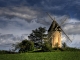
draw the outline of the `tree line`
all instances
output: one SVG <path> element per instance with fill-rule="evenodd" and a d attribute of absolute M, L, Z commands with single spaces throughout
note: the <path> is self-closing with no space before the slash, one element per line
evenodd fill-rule
<path fill-rule="evenodd" d="M 45 52 L 54 50 L 58 50 L 65 51 L 63 50 L 68 51 L 80 51 L 80 49 L 72 48 L 67 46 L 65 42 L 63 43 L 62 44 L 62 48 L 57 48 L 59 47 L 53 48 L 52 48 L 50 43 L 49 42 L 47 37 L 49 37 L 47 35 L 49 34 L 46 34 L 46 28 L 44 27 L 38 27 L 40 28 L 36 28 L 35 30 L 32 30 L 31 34 L 28 36 L 29 40 L 25 39 L 20 42 L 21 43 L 13 44 L 14 48 L 15 47 L 14 51 L 18 50 L 18 52 L 23 52 L 21 53 L 32 51 L 41 51 Z"/>
<path fill-rule="evenodd" d="M 29 40 L 26 39 L 21 41 L 21 42 L 14 45 L 15 46 L 15 50 L 18 50 L 20 52 L 26 52 L 36 50 L 47 51 L 51 51 L 51 46 L 48 42 L 47 38 L 46 29 L 45 27 L 40 27 L 38 28 L 34 29 L 36 30 L 32 30 L 31 34 L 28 36 Z"/>

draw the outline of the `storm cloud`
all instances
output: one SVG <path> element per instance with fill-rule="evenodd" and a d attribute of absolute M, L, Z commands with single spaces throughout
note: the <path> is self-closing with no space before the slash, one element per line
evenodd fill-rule
<path fill-rule="evenodd" d="M 62 21 L 66 19 L 67 16 L 71 17 L 67 19 L 67 22 L 66 20 L 62 26 L 61 26 L 62 28 L 65 32 L 73 41 L 71 44 L 67 44 L 73 47 L 75 47 L 79 48 L 79 43 L 77 42 L 80 42 L 79 38 L 80 34 L 80 16 L 79 18 L 80 14 L 79 15 L 80 11 L 80 0 L 37 0 L 39 1 L 35 0 L 0 0 L 0 34 L 1 32 L 0 38 L 0 42 L 1 48 L 3 48 L 2 45 L 4 46 L 6 44 L 11 44 L 7 46 L 10 46 L 12 43 L 19 42 L 23 39 L 19 37 L 21 37 L 24 36 L 22 37 L 27 36 L 24 38 L 28 38 L 27 37 L 31 32 L 33 30 L 41 26 L 44 27 L 46 27 L 47 31 L 48 30 L 52 22 L 52 21 L 48 15 L 47 16 L 46 11 L 47 13 L 48 11 L 54 20 L 54 16 L 55 18 L 58 23 L 61 24 Z M 62 41 L 66 42 L 66 40 L 68 40 L 66 36 L 64 36 L 63 32 L 62 34 Z M 14 38 L 14 39 L 12 38 L 11 37 L 15 37 Z M 10 37 L 9 36 L 9 35 L 12 36 Z M 73 38 L 74 35 L 74 40 Z M 2 38 L 3 37 L 5 38 Z M 15 39 L 15 42 L 14 40 Z M 8 41 L 10 42 L 7 42 Z"/>

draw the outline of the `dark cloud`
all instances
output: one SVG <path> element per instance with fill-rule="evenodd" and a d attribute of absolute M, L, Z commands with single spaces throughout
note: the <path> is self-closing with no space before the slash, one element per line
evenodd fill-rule
<path fill-rule="evenodd" d="M 74 34 L 72 35 L 80 34 L 80 21 L 79 21 L 76 19 L 70 19 L 73 21 L 70 22 L 69 20 L 69 23 L 65 23 L 63 27 L 62 25 L 62 27 L 67 34 L 71 35 Z"/>
<path fill-rule="evenodd" d="M 7 50 L 12 49 L 12 45 L 20 42 L 25 39 L 27 39 L 28 34 L 27 36 L 27 34 L 23 34 L 20 36 L 16 36 L 12 34 L 0 34 L 0 50 Z"/>
<path fill-rule="evenodd" d="M 40 15 L 40 12 L 36 10 L 33 10 L 35 9 L 28 7 L 23 7 L 25 6 L 21 7 L 17 7 L 7 8 L 6 7 L 0 8 L 0 16 L 3 16 L 7 18 L 12 18 L 17 17 L 23 19 L 27 20 L 25 21 L 30 21 L 35 18 L 38 18 L 36 17 Z"/>
<path fill-rule="evenodd" d="M 73 0 L 65 0 L 67 1 L 61 0 L 37 0 L 39 1 L 33 0 L 10 0 L 4 1 L 6 0 L 0 0 L 1 6 L 0 4 L 1 9 L 0 7 L 0 14 L 1 16 L 5 16 L 9 18 L 18 17 L 24 19 L 28 21 L 31 19 L 38 18 L 35 16 L 39 16 L 38 17 L 42 15 L 43 17 L 44 15 L 45 14 L 43 13 L 48 12 L 55 15 L 64 15 L 69 14 L 72 19 L 74 17 L 80 19 L 79 15 L 80 16 L 79 12 L 80 10 L 79 6 L 80 8 L 80 3 L 79 5 L 80 1 L 79 0 L 75 1 L 76 0 L 71 1 Z M 5 5 L 5 7 L 1 7 L 3 6 Z"/>
<path fill-rule="evenodd" d="M 27 5 L 27 1 L 25 0 L 10 0 L 4 1 L 6 0 L 0 0 L 0 7 L 7 7 L 16 6 L 20 6 L 25 4 L 26 3 Z"/>
<path fill-rule="evenodd" d="M 65 15 L 70 15 L 70 18 L 68 23 L 66 22 L 62 27 L 67 34 L 72 35 L 76 34 L 80 34 L 80 22 L 79 24 L 80 16 L 79 18 L 80 14 L 79 15 L 80 11 L 80 0 L 0 0 L 0 33 L 3 33 L 3 35 L 0 34 L 0 44 L 3 44 L 1 43 L 6 44 L 4 43 L 9 44 L 10 42 L 10 44 L 14 42 L 14 43 L 16 42 L 20 42 L 19 40 L 25 37 L 26 39 L 26 32 L 27 34 L 31 33 L 31 31 L 39 27 L 40 26 L 46 27 L 48 29 L 52 21 L 48 16 L 46 13 L 47 12 L 49 12 L 53 18 L 55 17 L 57 22 L 60 23 L 65 19 Z M 16 39 L 14 35 L 15 35 L 19 36 L 18 35 L 22 38 L 17 37 Z M 77 40 L 76 38 L 75 40 Z M 74 23 L 75 22 L 77 23 Z M 8 40 L 5 40 L 6 39 Z"/>

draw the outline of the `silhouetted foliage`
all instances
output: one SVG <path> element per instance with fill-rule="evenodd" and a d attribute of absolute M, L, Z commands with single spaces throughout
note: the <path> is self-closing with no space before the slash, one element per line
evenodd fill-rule
<path fill-rule="evenodd" d="M 17 54 L 17 52 L 15 52 L 4 50 L 0 50 L 0 54 Z"/>
<path fill-rule="evenodd" d="M 47 36 L 46 35 L 45 33 L 46 31 L 45 27 L 40 27 L 34 30 L 32 30 L 32 32 L 28 37 L 30 40 L 34 42 L 35 47 L 40 48 L 43 42 L 43 37 Z"/>
<path fill-rule="evenodd" d="M 65 48 L 67 47 L 67 45 L 64 41 L 64 43 L 62 43 L 62 47 Z"/>
<path fill-rule="evenodd" d="M 34 43 L 32 41 L 26 40 L 21 41 L 23 42 L 18 43 L 15 47 L 15 49 L 19 49 L 19 52 L 23 52 L 32 51 L 34 50 Z"/>
<path fill-rule="evenodd" d="M 47 52 L 51 51 L 52 49 L 51 45 L 47 42 L 45 42 L 42 46 L 42 51 Z"/>
<path fill-rule="evenodd" d="M 63 49 L 65 50 L 63 51 L 80 51 L 80 49 L 77 48 L 67 47 Z"/>

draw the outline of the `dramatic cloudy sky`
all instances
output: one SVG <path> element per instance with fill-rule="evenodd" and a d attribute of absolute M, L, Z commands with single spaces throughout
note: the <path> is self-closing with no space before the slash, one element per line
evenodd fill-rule
<path fill-rule="evenodd" d="M 27 38 L 27 37 L 31 32 L 32 30 L 41 26 L 44 27 L 46 27 L 47 31 L 52 21 L 48 16 L 46 13 L 47 12 L 49 12 L 53 18 L 55 17 L 57 22 L 58 22 L 60 25 L 61 21 L 65 20 L 68 15 L 69 17 L 66 22 L 62 25 L 63 30 L 65 31 L 68 36 L 69 34 L 69 36 L 72 41 L 73 42 L 68 41 L 68 40 L 64 34 L 62 35 L 62 39 L 63 43 L 65 40 L 69 46 L 74 47 L 80 48 L 80 38 L 79 40 L 80 34 L 80 0 L 0 0 L 0 49 L 7 49 L 7 50 L 11 49 L 10 46 L 11 44 L 21 41 L 23 39 Z"/>

